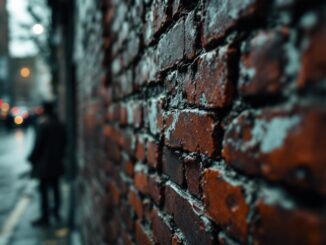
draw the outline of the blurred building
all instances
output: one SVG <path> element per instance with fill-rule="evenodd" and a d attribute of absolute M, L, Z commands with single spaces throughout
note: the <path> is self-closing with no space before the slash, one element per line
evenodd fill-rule
<path fill-rule="evenodd" d="M 41 57 L 37 56 L 30 57 L 22 57 L 12 58 L 11 61 L 10 71 L 11 77 L 11 95 L 13 104 L 23 104 L 27 105 L 32 106 L 39 104 L 43 100 L 47 100 L 53 97 L 51 90 L 51 76 L 47 66 Z"/>
<path fill-rule="evenodd" d="M 8 14 L 6 8 L 6 0 L 0 0 L 0 98 L 8 97 L 9 95 L 9 88 L 10 90 L 9 83 L 9 72 L 8 74 L 9 62 L 8 41 Z"/>

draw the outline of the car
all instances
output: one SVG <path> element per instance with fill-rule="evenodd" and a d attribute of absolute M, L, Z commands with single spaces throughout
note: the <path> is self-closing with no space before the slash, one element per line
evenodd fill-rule
<path fill-rule="evenodd" d="M 5 123 L 8 129 L 13 128 L 21 127 L 25 127 L 29 125 L 30 123 L 30 114 L 28 108 L 25 106 L 13 106 L 9 111 L 9 112 L 5 120 L 7 122 Z"/>

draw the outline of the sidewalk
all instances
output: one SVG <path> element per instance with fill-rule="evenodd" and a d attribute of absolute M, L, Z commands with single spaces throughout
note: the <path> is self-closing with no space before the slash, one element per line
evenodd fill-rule
<path fill-rule="evenodd" d="M 69 189 L 67 184 L 62 184 L 61 188 L 62 190 L 62 197 L 63 205 L 61 213 L 62 215 L 62 221 L 59 225 L 52 222 L 50 228 L 36 228 L 31 225 L 31 221 L 39 217 L 38 196 L 36 188 L 37 186 L 35 181 L 29 181 L 29 182 L 16 204 L 11 213 L 6 220 L 0 231 L 0 245 L 81 245 L 80 241 L 75 233 L 71 233 L 68 227 L 66 226 L 67 222 Z"/>

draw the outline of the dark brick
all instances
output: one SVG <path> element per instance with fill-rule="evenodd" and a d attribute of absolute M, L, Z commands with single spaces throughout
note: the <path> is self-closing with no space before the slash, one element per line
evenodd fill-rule
<path fill-rule="evenodd" d="M 224 37 L 227 31 L 234 27 L 242 21 L 244 21 L 250 17 L 261 15 L 260 7 L 259 5 L 264 1 L 254 0 L 243 1 L 233 0 L 205 0 L 203 8 L 203 18 L 204 16 L 203 28 L 202 41 L 205 47 L 212 41 L 219 40 Z"/>
<path fill-rule="evenodd" d="M 192 245 L 202 244 L 215 244 L 215 240 L 211 234 L 209 225 L 204 222 L 200 216 L 197 211 L 196 204 L 187 198 L 181 195 L 179 190 L 172 186 L 168 184 L 165 188 L 165 210 L 171 215 L 172 215 L 177 226 L 181 229 L 184 234 L 188 244 Z"/>
<path fill-rule="evenodd" d="M 288 30 L 284 28 L 280 30 L 265 32 L 259 32 L 248 44 L 241 58 L 241 64 L 239 86 L 239 90 L 242 95 L 249 96 L 263 96 L 267 94 L 272 94 L 279 93 L 284 85 L 285 81 L 284 69 L 285 65 L 285 54 L 284 45 L 288 35 Z"/>
<path fill-rule="evenodd" d="M 184 43 L 185 38 L 184 21 L 182 18 L 180 21 L 176 23 L 172 29 L 170 30 L 164 35 L 162 37 L 158 44 L 157 50 L 160 55 L 159 58 L 159 67 L 163 70 L 171 67 L 177 63 L 183 58 L 185 47 L 185 41 Z"/>
<path fill-rule="evenodd" d="M 158 209 L 154 208 L 152 212 L 152 223 L 154 239 L 157 243 L 157 244 L 161 244 L 163 245 L 167 244 L 171 244 L 172 237 L 173 233 L 173 230 L 170 224 L 164 219 L 162 215 Z"/>
<path fill-rule="evenodd" d="M 181 186 L 183 184 L 184 180 L 184 171 L 183 162 L 180 156 L 179 155 L 174 153 L 166 147 L 163 148 L 162 161 L 162 171 L 169 176 L 171 180 L 175 182 L 179 185 Z"/>
<path fill-rule="evenodd" d="M 201 175 L 203 167 L 202 162 L 198 160 L 194 157 L 186 157 L 184 161 L 185 170 L 185 174 L 188 190 L 191 194 L 198 196 L 201 194 L 201 190 L 200 185 Z"/>
<path fill-rule="evenodd" d="M 160 205 L 162 201 L 163 197 L 163 189 L 162 182 L 161 178 L 157 175 L 149 175 L 148 182 L 149 195 L 150 195 L 156 205 Z"/>
<path fill-rule="evenodd" d="M 301 60 L 301 68 L 299 72 L 297 84 L 300 90 L 310 85 L 316 84 L 326 77 L 326 50 L 324 46 L 326 42 L 326 25 L 325 23 L 326 19 L 325 14 L 326 12 L 325 7 L 319 15 L 315 14 L 316 22 L 314 26 L 310 27 L 306 27 L 306 39 L 309 39 L 309 44 L 305 48 Z M 313 13 L 308 13 L 310 14 L 304 18 L 313 18 Z"/>
<path fill-rule="evenodd" d="M 135 225 L 136 229 L 135 228 L 136 236 L 136 244 L 141 245 L 154 245 L 155 243 L 148 229 L 143 226 L 139 220 L 137 220 Z"/>
<path fill-rule="evenodd" d="M 220 108 L 228 106 L 231 103 L 234 89 L 234 65 L 235 50 L 228 46 L 224 46 L 218 50 L 211 51 L 200 56 L 197 64 L 198 66 L 194 79 L 186 80 L 183 86 L 187 99 L 188 103 L 211 108 Z"/>
<path fill-rule="evenodd" d="M 211 156 L 218 150 L 215 135 L 217 128 L 217 122 L 216 122 L 213 114 L 205 112 L 194 110 L 186 110 L 182 111 L 177 111 L 168 113 L 166 121 L 165 138 L 165 143 L 169 146 L 173 148 L 182 148 L 189 151 L 195 151 L 203 153 L 207 155 Z"/>
<path fill-rule="evenodd" d="M 160 151 L 161 149 L 159 143 L 152 138 L 150 136 L 147 141 L 147 161 L 149 165 L 150 166 L 156 169 L 160 168 L 160 155 L 161 155 Z"/>
<path fill-rule="evenodd" d="M 185 55 L 188 59 L 192 59 L 195 57 L 196 53 L 196 44 L 198 32 L 197 22 L 196 24 L 195 20 L 195 12 L 193 11 L 189 13 L 185 21 Z"/>

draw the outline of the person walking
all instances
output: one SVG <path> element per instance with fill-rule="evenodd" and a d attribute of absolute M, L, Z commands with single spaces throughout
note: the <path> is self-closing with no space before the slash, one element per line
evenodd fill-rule
<path fill-rule="evenodd" d="M 39 188 L 40 200 L 41 216 L 32 222 L 32 225 L 37 226 L 48 226 L 50 223 L 50 216 L 53 215 L 57 222 L 61 220 L 60 214 L 61 198 L 59 181 L 64 172 L 64 159 L 67 141 L 65 125 L 58 119 L 57 115 L 55 112 L 54 103 L 50 102 L 43 102 L 43 108 L 44 112 L 36 126 L 36 137 L 34 146 L 32 151 L 28 158 L 32 166 L 32 178 L 35 178 L 39 180 Z M 49 194 L 53 194 L 54 205 L 53 210 L 49 210 Z"/>

